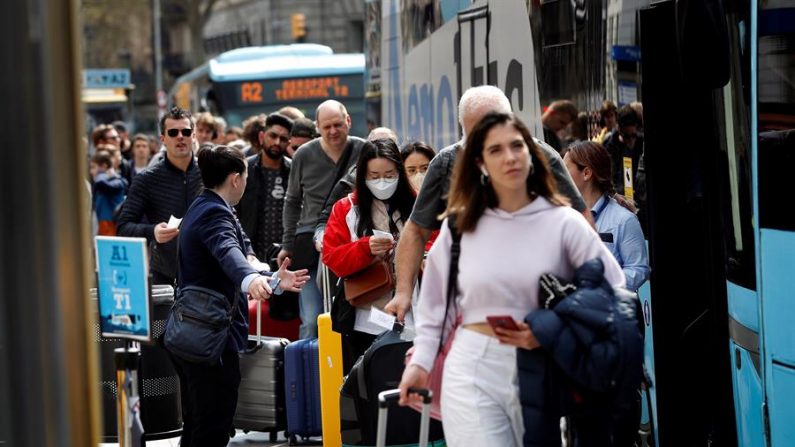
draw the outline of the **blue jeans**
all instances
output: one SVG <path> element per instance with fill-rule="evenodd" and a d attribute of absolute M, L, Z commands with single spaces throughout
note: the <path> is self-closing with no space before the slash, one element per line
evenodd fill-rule
<path fill-rule="evenodd" d="M 317 317 L 323 312 L 323 302 L 322 293 L 317 284 L 318 268 L 316 264 L 315 267 L 309 270 L 310 279 L 302 288 L 299 294 L 299 303 L 301 323 L 299 333 L 300 339 L 314 338 L 318 337 Z"/>

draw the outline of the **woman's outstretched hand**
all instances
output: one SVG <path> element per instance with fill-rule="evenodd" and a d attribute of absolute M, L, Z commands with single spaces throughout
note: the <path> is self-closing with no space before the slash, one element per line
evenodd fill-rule
<path fill-rule="evenodd" d="M 295 271 L 290 271 L 286 269 L 291 265 L 291 259 L 287 256 L 281 264 L 279 269 L 276 273 L 280 279 L 279 288 L 286 291 L 295 292 L 299 292 L 301 288 L 310 278 L 307 268 Z"/>

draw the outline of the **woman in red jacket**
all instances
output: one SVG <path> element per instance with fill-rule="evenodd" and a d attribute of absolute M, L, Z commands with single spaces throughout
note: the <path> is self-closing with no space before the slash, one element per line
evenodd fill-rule
<path fill-rule="evenodd" d="M 366 268 L 377 261 L 387 260 L 394 276 L 394 262 L 393 249 L 413 206 L 414 195 L 405 173 L 399 149 L 393 140 L 379 139 L 365 144 L 362 148 L 356 170 L 356 181 L 354 191 L 346 197 L 335 203 L 324 234 L 322 255 L 323 263 L 340 278 L 345 278 Z M 344 336 L 343 357 L 354 362 L 372 343 L 375 337 L 385 329 L 369 321 L 372 307 L 382 310 L 392 297 L 392 290 L 371 303 L 357 308 L 353 332 Z M 413 326 L 407 317 L 406 325 Z M 351 365 L 345 365 L 346 372 Z"/>

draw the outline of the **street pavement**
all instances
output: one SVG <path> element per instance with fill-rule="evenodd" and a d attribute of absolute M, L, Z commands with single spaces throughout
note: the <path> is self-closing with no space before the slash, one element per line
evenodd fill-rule
<path fill-rule="evenodd" d="M 230 441 L 227 447 L 284 447 L 288 446 L 288 441 L 283 437 L 283 432 L 279 434 L 279 439 L 274 443 L 269 442 L 269 433 L 253 432 L 246 434 L 241 431 L 237 431 L 237 434 Z M 146 442 L 146 447 L 179 447 L 179 438 L 168 439 Z M 299 442 L 298 446 L 309 445 L 321 445 L 320 441 L 316 439 L 305 442 Z M 99 447 L 118 447 L 118 443 L 101 443 Z"/>

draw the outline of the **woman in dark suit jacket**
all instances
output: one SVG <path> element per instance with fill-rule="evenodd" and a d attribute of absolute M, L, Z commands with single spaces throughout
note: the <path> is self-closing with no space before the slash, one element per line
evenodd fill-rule
<path fill-rule="evenodd" d="M 225 350 L 218 362 L 212 365 L 190 362 L 171 353 L 180 380 L 183 420 L 184 424 L 181 446 L 226 446 L 231 432 L 240 381 L 239 352 L 245 349 L 248 331 L 247 305 L 244 291 L 253 299 L 268 299 L 274 291 L 269 286 L 269 277 L 260 274 L 249 262 L 256 260 L 251 246 L 232 210 L 243 194 L 246 184 L 247 170 L 245 158 L 239 150 L 223 146 L 205 146 L 198 153 L 198 163 L 205 189 L 194 201 L 182 221 L 179 238 L 178 287 L 196 286 L 219 292 L 232 302 L 238 300 Z M 281 280 L 277 289 L 296 291 L 309 279 L 306 270 L 292 272 L 285 270 L 290 263 L 285 261 L 279 271 L 275 273 Z"/>

